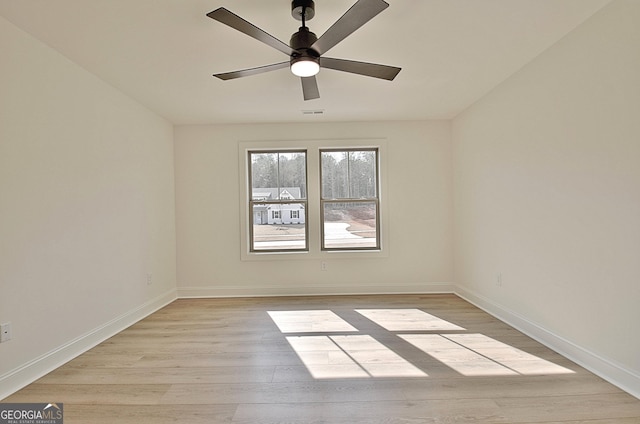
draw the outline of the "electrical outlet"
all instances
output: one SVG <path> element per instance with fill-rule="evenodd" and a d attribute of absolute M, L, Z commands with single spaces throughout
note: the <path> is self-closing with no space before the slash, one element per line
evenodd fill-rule
<path fill-rule="evenodd" d="M 502 287 L 502 282 L 503 284 L 502 277 L 502 272 L 501 274 L 500 272 L 496 274 L 496 286 L 501 287 Z"/>
<path fill-rule="evenodd" d="M 152 275 L 151 273 L 147 273 L 146 276 L 146 281 L 147 285 L 151 285 L 153 282 Z"/>
<path fill-rule="evenodd" d="M 0 324 L 0 343 L 9 341 L 12 337 L 11 324 L 10 322 L 6 323 Z"/>
<path fill-rule="evenodd" d="M 323 261 L 322 261 L 320 265 L 321 265 L 320 267 L 321 271 L 327 271 L 327 263 Z"/>

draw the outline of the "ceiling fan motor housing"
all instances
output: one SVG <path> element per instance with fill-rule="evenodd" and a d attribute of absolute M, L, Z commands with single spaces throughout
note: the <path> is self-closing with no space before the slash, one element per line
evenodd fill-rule
<path fill-rule="evenodd" d="M 318 53 L 309 48 L 318 40 L 316 34 L 312 32 L 306 27 L 300 27 L 298 31 L 292 35 L 289 44 L 291 49 L 299 51 L 310 50 L 314 52 L 317 57 Z"/>
<path fill-rule="evenodd" d="M 303 20 L 303 13 L 304 15 L 304 20 L 311 20 L 315 15 L 315 4 L 313 0 L 292 0 L 292 15 L 296 20 L 301 21 Z"/>
<path fill-rule="evenodd" d="M 293 34 L 290 40 L 290 47 L 295 51 L 291 56 L 290 64 L 292 65 L 299 61 L 312 61 L 319 64 L 319 59 L 320 55 L 310 47 L 317 40 L 317 36 L 306 27 L 300 27 L 298 32 Z"/>
<path fill-rule="evenodd" d="M 320 65 L 320 54 L 311 48 L 311 45 L 317 41 L 318 37 L 306 27 L 301 27 L 296 33 L 291 36 L 291 40 L 289 42 L 289 46 L 296 52 L 291 55 L 290 65 L 292 65 L 297 62 L 306 61 L 314 62 Z"/>

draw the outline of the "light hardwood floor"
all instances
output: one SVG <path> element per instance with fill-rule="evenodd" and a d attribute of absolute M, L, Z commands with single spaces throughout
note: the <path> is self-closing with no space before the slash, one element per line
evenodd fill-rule
<path fill-rule="evenodd" d="M 9 397 L 2 402 L 64 402 L 65 424 L 138 423 L 331 423 L 350 424 L 373 423 L 397 424 L 434 423 L 640 423 L 640 401 L 454 295 L 392 295 L 388 296 L 357 296 L 217 299 L 180 299 Z"/>

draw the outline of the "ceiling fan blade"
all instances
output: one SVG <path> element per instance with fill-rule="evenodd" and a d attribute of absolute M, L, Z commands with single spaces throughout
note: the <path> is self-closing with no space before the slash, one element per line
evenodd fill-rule
<path fill-rule="evenodd" d="M 316 99 L 320 97 L 316 78 L 314 75 L 310 77 L 301 77 L 302 85 L 304 100 L 309 100 Z"/>
<path fill-rule="evenodd" d="M 359 0 L 310 47 L 321 55 L 325 53 L 348 36 L 366 23 L 389 6 L 389 4 L 382 0 Z"/>
<path fill-rule="evenodd" d="M 207 16 L 241 32 L 278 50 L 290 56 L 295 52 L 291 47 L 252 24 L 223 7 L 221 7 L 207 14 Z"/>
<path fill-rule="evenodd" d="M 351 73 L 388 80 L 390 81 L 394 79 L 401 69 L 401 68 L 384 65 L 340 59 L 320 57 L 320 63 L 321 67 Z"/>
<path fill-rule="evenodd" d="M 214 76 L 222 80 L 229 80 L 249 76 L 268 72 L 288 67 L 291 65 L 288 61 L 287 62 L 283 62 L 247 69 L 224 73 L 214 74 Z"/>

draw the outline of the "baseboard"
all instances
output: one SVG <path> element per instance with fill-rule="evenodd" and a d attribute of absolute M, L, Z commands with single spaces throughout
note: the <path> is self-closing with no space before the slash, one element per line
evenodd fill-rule
<path fill-rule="evenodd" d="M 111 337 L 175 300 L 177 292 L 173 289 L 165 293 L 116 318 L 93 330 L 25 364 L 18 368 L 0 376 L 0 401 L 24 387 Z"/>
<path fill-rule="evenodd" d="M 639 399 L 640 399 L 640 375 L 611 360 L 602 357 L 552 332 L 509 309 L 485 297 L 463 287 L 457 285 L 454 293 L 462 298 L 548 347 Z"/>
<path fill-rule="evenodd" d="M 178 298 L 207 298 L 230 297 L 245 297 L 294 296 L 331 295 L 356 295 L 379 294 L 422 294 L 453 293 L 455 285 L 449 283 L 430 283 L 426 284 L 385 286 L 312 286 L 307 285 L 296 287 L 268 286 L 241 286 L 191 287 L 178 287 L 177 292 Z"/>

